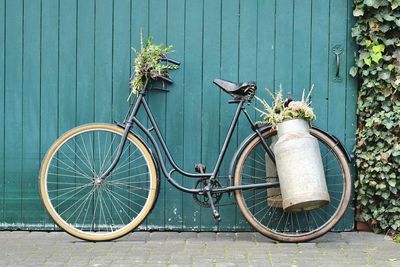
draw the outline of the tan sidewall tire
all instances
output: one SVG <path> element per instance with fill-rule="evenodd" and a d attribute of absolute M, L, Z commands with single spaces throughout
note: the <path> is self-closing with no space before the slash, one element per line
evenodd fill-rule
<path fill-rule="evenodd" d="M 39 183 L 41 198 L 44 205 L 49 214 L 58 226 L 70 234 L 78 238 L 91 241 L 103 241 L 112 240 L 123 236 L 135 229 L 146 217 L 151 210 L 156 200 L 158 191 L 158 178 L 155 164 L 149 151 L 145 145 L 137 138 L 132 134 L 128 134 L 128 140 L 136 145 L 142 153 L 148 165 L 150 175 L 151 189 L 147 200 L 142 210 L 134 220 L 122 228 L 114 232 L 106 234 L 97 234 L 84 232 L 73 227 L 62 219 L 55 210 L 50 200 L 47 190 L 47 173 L 50 161 L 55 153 L 59 148 L 63 144 L 72 137 L 80 133 L 95 130 L 103 130 L 123 135 L 124 129 L 111 124 L 87 124 L 75 128 L 62 135 L 49 149 L 42 162 L 39 179 Z"/>
<path fill-rule="evenodd" d="M 343 201 L 334 218 L 327 224 L 324 227 L 317 231 L 307 235 L 295 236 L 286 236 L 275 233 L 266 229 L 254 219 L 252 215 L 248 210 L 242 196 L 241 190 L 236 190 L 235 195 L 239 208 L 246 219 L 258 232 L 272 239 L 284 242 L 302 242 L 311 240 L 321 236 L 334 227 L 344 214 L 349 202 L 351 194 L 351 184 L 352 186 L 350 170 L 345 156 L 338 146 L 335 146 L 334 142 L 324 134 L 315 130 L 311 129 L 312 135 L 325 142 L 328 146 L 333 147 L 333 150 L 337 156 L 343 169 L 345 188 Z M 244 149 L 236 165 L 234 180 L 234 186 L 240 185 L 241 181 L 240 173 L 244 162 L 248 154 L 258 143 L 259 138 L 257 137 L 252 140 Z M 275 130 L 270 130 L 263 133 L 264 136 L 270 136 Z"/>

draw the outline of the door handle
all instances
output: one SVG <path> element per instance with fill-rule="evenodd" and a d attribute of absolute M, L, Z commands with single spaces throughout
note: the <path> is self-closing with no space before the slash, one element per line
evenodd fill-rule
<path fill-rule="evenodd" d="M 340 82 L 341 81 L 340 72 L 340 56 L 343 52 L 343 50 L 341 46 L 339 45 L 335 45 L 332 50 L 335 55 L 336 63 L 336 69 L 335 74 L 334 81 Z"/>

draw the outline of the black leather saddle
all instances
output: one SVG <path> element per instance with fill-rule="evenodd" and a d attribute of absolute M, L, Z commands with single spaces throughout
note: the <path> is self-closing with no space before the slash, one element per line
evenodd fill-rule
<path fill-rule="evenodd" d="M 252 81 L 250 82 L 240 83 L 236 83 L 224 80 L 219 79 L 215 79 L 213 82 L 218 86 L 224 91 L 229 94 L 235 97 L 235 98 L 239 97 L 248 96 L 254 96 L 255 92 L 257 88 L 256 83 Z"/>

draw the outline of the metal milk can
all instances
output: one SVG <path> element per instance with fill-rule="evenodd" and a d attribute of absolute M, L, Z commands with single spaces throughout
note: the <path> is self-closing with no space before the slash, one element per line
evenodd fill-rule
<path fill-rule="evenodd" d="M 275 187 L 273 188 L 268 188 L 267 191 L 267 204 L 269 207 L 282 208 L 282 199 L 281 192 L 279 187 Z M 265 153 L 265 160 L 266 182 L 270 183 L 273 182 L 278 182 L 278 176 L 275 163 L 273 162 L 268 154 L 269 153 Z M 272 136 L 272 141 L 270 147 L 272 151 L 274 146 L 279 138 L 276 136 Z"/>
<path fill-rule="evenodd" d="M 283 209 L 286 211 L 298 211 L 315 209 L 324 206 L 330 202 L 330 198 L 328 193 L 324 171 L 318 142 L 316 138 L 310 135 L 308 123 L 304 120 L 300 119 L 293 119 L 277 124 L 278 134 L 278 140 L 273 148 L 276 159 L 276 165 L 279 178 Z"/>

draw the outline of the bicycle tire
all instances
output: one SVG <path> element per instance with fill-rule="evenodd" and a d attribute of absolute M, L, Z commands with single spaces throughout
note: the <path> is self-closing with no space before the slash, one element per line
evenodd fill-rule
<path fill-rule="evenodd" d="M 351 194 L 351 180 L 350 169 L 346 158 L 344 154 L 336 144 L 326 135 L 313 129 L 310 129 L 310 134 L 317 138 L 320 145 L 321 153 L 328 152 L 322 155 L 328 187 L 328 191 L 331 197 L 331 202 L 325 207 L 309 211 L 293 212 L 284 212 L 281 206 L 265 188 L 246 190 L 235 190 L 235 196 L 240 210 L 250 225 L 263 235 L 275 240 L 283 242 L 303 242 L 311 240 L 321 236 L 333 228 L 339 221 L 343 215 L 349 203 Z M 255 136 L 246 146 L 239 157 L 235 168 L 234 183 L 236 186 L 248 183 L 255 183 L 257 177 L 267 177 L 267 172 L 273 173 L 273 170 L 268 171 L 268 164 L 265 160 L 255 159 L 261 153 L 265 153 L 265 148 L 261 145 L 259 136 Z M 276 130 L 268 129 L 263 132 L 263 137 L 270 146 L 272 137 L 276 135 Z M 247 178 L 247 174 L 242 171 L 248 167 L 247 163 L 253 166 L 254 177 Z M 261 164 L 265 163 L 263 176 Z M 251 156 L 254 155 L 254 161 L 251 163 Z M 332 161 L 337 164 L 332 167 Z M 265 179 L 258 182 L 265 183 Z M 335 170 L 338 174 L 334 175 Z M 266 205 L 260 205 L 265 202 Z M 259 172 L 256 176 L 255 172 Z"/>
<path fill-rule="evenodd" d="M 133 230 L 144 220 L 151 210 L 156 200 L 159 186 L 156 166 L 150 151 L 144 143 L 130 132 L 129 132 L 120 160 L 109 176 L 103 180 L 99 179 L 102 173 L 108 168 L 116 154 L 119 142 L 123 135 L 124 129 L 115 125 L 107 124 L 87 124 L 75 128 L 62 135 L 49 149 L 42 162 L 39 178 L 40 195 L 46 209 L 50 216 L 58 226 L 71 235 L 84 240 L 93 241 L 107 241 L 121 237 Z"/>

